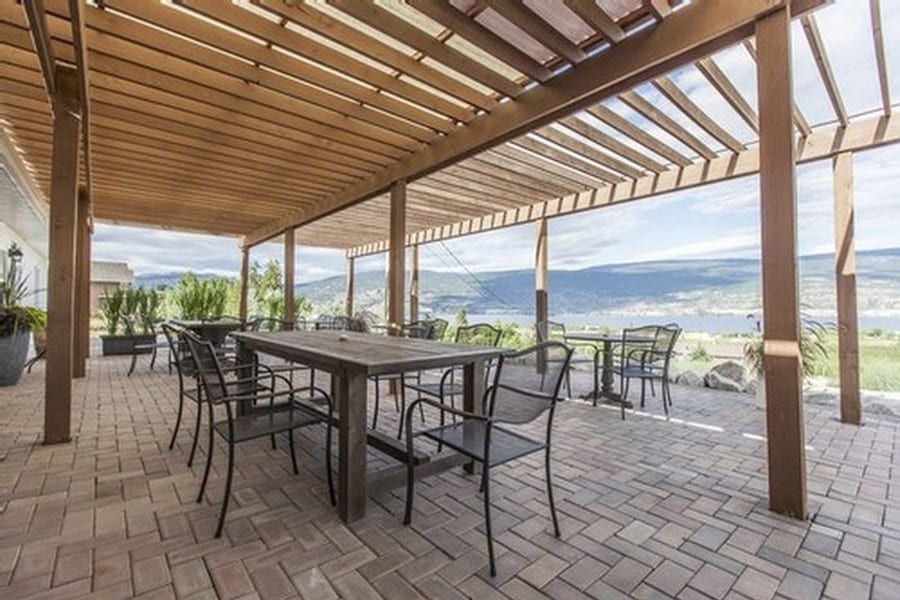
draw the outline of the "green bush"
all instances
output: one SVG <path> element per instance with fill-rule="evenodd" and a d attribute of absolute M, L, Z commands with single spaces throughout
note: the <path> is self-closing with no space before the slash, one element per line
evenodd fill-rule
<path fill-rule="evenodd" d="M 106 291 L 100 305 L 100 310 L 106 325 L 106 330 L 108 335 L 113 336 L 117 335 L 120 324 L 121 317 L 129 313 L 124 312 L 124 308 L 126 300 L 126 289 L 118 288 L 111 294 Z"/>
<path fill-rule="evenodd" d="M 697 343 L 694 347 L 690 349 L 689 353 L 689 357 L 690 361 L 706 363 L 711 362 L 712 358 L 711 356 L 704 346 L 699 343 Z"/>
<path fill-rule="evenodd" d="M 177 307 L 178 316 L 184 319 L 192 320 L 215 319 L 220 318 L 225 314 L 229 292 L 230 280 L 220 277 L 213 277 L 201 279 L 194 274 L 189 272 L 181 277 L 176 283 L 171 290 L 173 304 Z"/>

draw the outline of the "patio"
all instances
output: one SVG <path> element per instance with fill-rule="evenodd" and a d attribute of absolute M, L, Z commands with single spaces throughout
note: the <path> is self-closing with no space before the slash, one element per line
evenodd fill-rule
<path fill-rule="evenodd" d="M 0 595 L 10 598 L 105 597 L 391 597 L 707 598 L 896 598 L 900 583 L 900 515 L 892 457 L 900 441 L 900 422 L 870 415 L 864 427 L 839 424 L 831 407 L 805 406 L 811 519 L 799 522 L 768 511 L 764 413 L 754 407 L 752 396 L 673 386 L 674 416 L 666 422 L 654 397 L 645 411 L 620 422 L 618 410 L 567 400 L 558 413 L 553 456 L 562 539 L 552 537 L 539 456 L 498 469 L 494 478 L 494 524 L 499 557 L 497 578 L 488 577 L 478 485 L 458 469 L 420 482 L 412 528 L 402 526 L 403 488 L 371 497 L 367 518 L 345 526 L 329 504 L 319 451 L 321 431 L 301 434 L 297 446 L 302 461 L 300 476 L 292 476 L 283 440 L 274 452 L 265 439 L 239 447 L 233 507 L 222 539 L 212 537 L 221 491 L 222 447 L 218 448 L 208 498 L 202 505 L 194 502 L 201 466 L 185 467 L 190 437 L 183 431 L 173 452 L 165 447 L 175 417 L 177 378 L 141 365 L 131 378 L 124 377 L 128 360 L 93 358 L 86 378 L 74 382 L 73 444 L 43 446 L 43 372 L 37 369 L 17 387 L 0 390 L 7 420 L 0 437 Z M 572 382 L 576 394 L 591 387 L 584 370 Z M 396 412 L 382 408 L 386 432 Z M 372 450 L 372 461 L 389 461 Z"/>

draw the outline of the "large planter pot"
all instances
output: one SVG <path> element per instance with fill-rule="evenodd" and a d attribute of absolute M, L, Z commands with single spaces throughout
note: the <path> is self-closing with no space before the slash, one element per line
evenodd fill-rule
<path fill-rule="evenodd" d="M 22 374 L 28 351 L 31 332 L 26 330 L 15 333 L 9 336 L 0 337 L 0 386 L 6 386 L 15 385 L 19 380 Z"/>
<path fill-rule="evenodd" d="M 114 336 L 106 335 L 101 337 L 103 356 L 132 355 L 134 344 L 142 345 L 155 343 L 155 336 L 151 334 L 146 335 L 128 336 Z M 149 354 L 153 350 L 148 348 L 139 351 L 138 354 Z"/>

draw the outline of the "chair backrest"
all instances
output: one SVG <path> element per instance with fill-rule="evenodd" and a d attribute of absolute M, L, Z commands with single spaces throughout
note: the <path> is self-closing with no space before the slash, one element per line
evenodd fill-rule
<path fill-rule="evenodd" d="M 294 325 L 292 321 L 268 317 L 262 317 L 257 319 L 253 322 L 251 331 L 265 331 L 269 332 L 278 331 L 288 331 L 293 329 Z"/>
<path fill-rule="evenodd" d="M 182 334 L 184 330 L 169 323 L 162 323 L 161 328 L 169 347 L 171 357 L 177 373 L 180 378 L 185 375 L 192 375 L 194 371 L 193 364 L 189 358 L 189 354 L 183 342 Z"/>
<path fill-rule="evenodd" d="M 325 330 L 340 329 L 335 322 L 336 318 L 332 316 L 328 315 L 319 315 L 313 323 L 315 330 Z"/>
<path fill-rule="evenodd" d="M 660 362 L 664 362 L 664 366 L 667 366 L 673 354 L 674 349 L 682 330 L 677 324 L 673 323 L 659 327 L 653 346 L 654 360 Z"/>
<path fill-rule="evenodd" d="M 339 316 L 334 316 L 332 322 L 332 329 L 336 329 L 348 331 L 367 333 L 369 332 L 369 327 L 364 319 L 355 317 Z"/>
<path fill-rule="evenodd" d="M 553 411 L 573 350 L 561 342 L 547 341 L 515 353 L 503 355 L 499 358 L 492 399 L 488 411 L 495 421 L 516 424 L 523 424 L 533 421 L 548 411 Z"/>
<path fill-rule="evenodd" d="M 535 324 L 536 339 L 538 343 L 551 340 L 564 341 L 566 334 L 566 329 L 564 324 L 547 320 L 549 321 L 541 321 Z"/>
<path fill-rule="evenodd" d="M 455 343 L 486 346 L 497 346 L 499 342 L 501 334 L 501 330 L 487 323 L 481 323 L 466 326 L 462 326 L 457 329 Z"/>
<path fill-rule="evenodd" d="M 629 362 L 647 362 L 653 354 L 654 349 L 659 331 L 661 327 L 658 325 L 643 325 L 638 327 L 624 328 L 622 332 L 622 340 L 619 347 L 621 364 L 625 364 Z"/>
<path fill-rule="evenodd" d="M 183 331 L 182 338 L 187 344 L 199 379 L 207 398 L 211 402 L 219 401 L 227 397 L 228 393 L 224 375 L 214 346 L 212 342 L 202 340 L 189 331 Z"/>
<path fill-rule="evenodd" d="M 430 339 L 441 341 L 443 339 L 449 324 L 447 320 L 440 318 L 435 318 L 428 320 L 432 327 Z"/>
<path fill-rule="evenodd" d="M 432 339 L 432 324 L 428 321 L 414 321 L 416 322 L 407 323 L 402 325 L 399 333 L 400 337 L 414 338 L 419 339 Z"/>

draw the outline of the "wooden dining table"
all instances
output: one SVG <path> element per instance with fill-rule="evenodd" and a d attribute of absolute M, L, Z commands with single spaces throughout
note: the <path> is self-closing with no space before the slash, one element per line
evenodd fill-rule
<path fill-rule="evenodd" d="M 430 340 L 382 336 L 346 331 L 319 331 L 236 332 L 231 335 L 235 338 L 239 364 L 252 363 L 255 353 L 262 353 L 327 372 L 331 375 L 331 391 L 337 413 L 338 439 L 338 509 L 340 517 L 348 523 L 365 517 L 369 486 L 368 477 L 382 484 L 402 482 L 396 475 L 405 472 L 406 454 L 404 445 L 367 428 L 367 383 L 371 376 L 462 366 L 463 370 L 463 406 L 466 411 L 480 412 L 485 383 L 486 363 L 503 352 L 501 348 L 447 343 Z M 397 465 L 396 473 L 367 473 L 367 453 L 369 444 L 404 463 Z M 416 455 L 415 468 L 430 472 L 462 463 L 458 460 L 439 463 L 426 456 Z M 243 410 L 253 410 L 248 405 Z"/>

